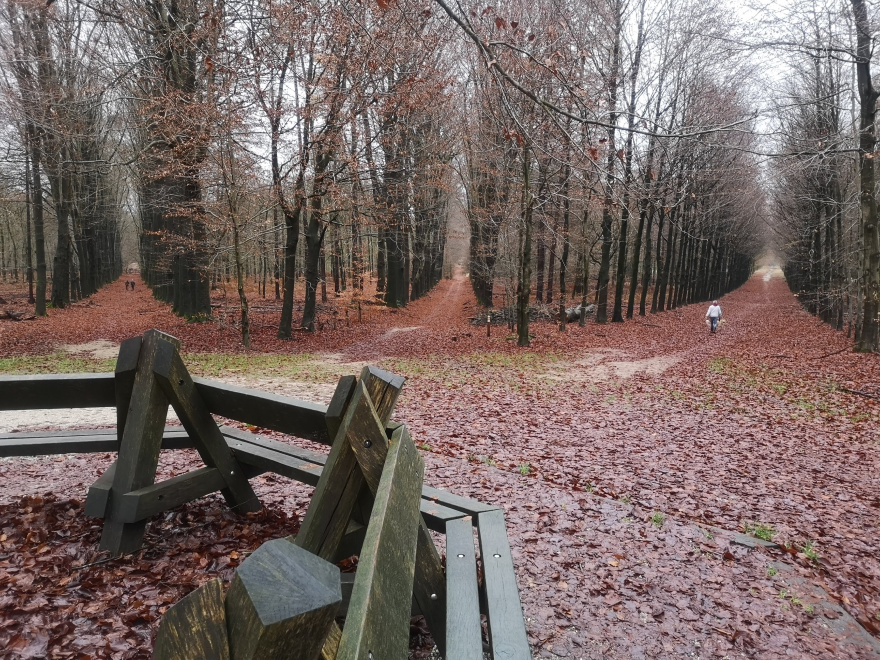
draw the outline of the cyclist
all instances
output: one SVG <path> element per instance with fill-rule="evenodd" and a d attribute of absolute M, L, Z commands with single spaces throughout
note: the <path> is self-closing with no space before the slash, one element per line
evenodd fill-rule
<path fill-rule="evenodd" d="M 710 320 L 710 329 L 711 333 L 715 334 L 719 322 L 722 317 L 722 310 L 716 299 L 710 306 L 706 314 L 706 318 Z"/>

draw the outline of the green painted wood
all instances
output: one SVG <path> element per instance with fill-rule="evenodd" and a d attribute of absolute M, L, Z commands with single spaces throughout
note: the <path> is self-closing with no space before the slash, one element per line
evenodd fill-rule
<path fill-rule="evenodd" d="M 153 366 L 161 346 L 166 343 L 161 332 L 149 330 L 144 336 L 132 393 L 131 403 L 118 455 L 117 464 L 103 528 L 100 547 L 114 555 L 136 551 L 141 547 L 146 522 L 123 523 L 119 517 L 120 495 L 151 485 L 154 481 L 168 408 L 168 401 L 153 373 Z"/>
<path fill-rule="evenodd" d="M 232 448 L 240 443 L 248 443 L 302 460 L 323 466 L 327 459 L 327 454 L 302 448 L 288 443 L 271 438 L 254 434 L 227 426 L 220 426 L 221 433 L 227 438 L 227 442 Z M 234 440 L 238 442 L 229 441 Z"/>
<path fill-rule="evenodd" d="M 389 423 L 401 391 L 405 382 L 405 378 L 371 366 L 365 366 L 360 375 L 360 382 L 365 384 L 370 395 L 371 400 L 383 427 Z"/>
<path fill-rule="evenodd" d="M 57 432 L 51 432 L 46 436 L 35 433 L 8 434 L 0 437 L 0 457 L 35 456 L 75 453 L 107 453 L 116 452 L 118 448 L 115 429 L 89 431 L 67 431 L 68 435 L 62 435 Z M 162 449 L 177 449 L 192 448 L 193 444 L 188 435 L 182 428 L 176 431 L 165 431 L 162 442 Z"/>
<path fill-rule="evenodd" d="M 168 342 L 162 342 L 153 365 L 154 375 L 184 426 L 206 466 L 216 468 L 226 484 L 220 491 L 228 504 L 240 513 L 259 511 L 262 507 L 241 467 L 229 448 L 220 430 L 203 401 L 178 353 L 177 348 Z"/>
<path fill-rule="evenodd" d="M 193 380 L 205 404 L 210 412 L 229 419 L 327 444 L 332 443 L 327 434 L 325 418 L 328 407 L 322 405 L 226 384 L 219 382 L 195 377 Z"/>
<path fill-rule="evenodd" d="M 342 421 L 345 412 L 353 395 L 357 380 L 355 376 L 350 375 L 341 377 L 338 383 L 326 412 L 325 419 L 328 432 L 328 437 L 331 442 L 335 439 Z"/>
<path fill-rule="evenodd" d="M 425 520 L 420 517 L 419 522 L 417 558 L 413 588 L 413 594 L 442 653 L 444 648 L 446 618 L 445 581 L 441 562 Z M 346 437 L 351 446 L 371 493 L 376 494 L 387 458 L 389 447 L 389 442 L 371 402 L 364 379 L 362 379 L 356 392 L 357 406 L 352 405 L 353 413 Z M 401 439 L 414 446 L 406 426 L 397 426 L 391 437 Z M 385 389 L 378 393 L 387 401 L 389 396 Z M 380 378 L 373 374 L 373 383 Z M 364 501 L 368 496 L 362 495 L 360 499 Z"/>
<path fill-rule="evenodd" d="M 371 492 L 376 493 L 388 452 L 389 442 L 384 425 L 380 419 L 368 393 L 367 381 L 362 380 L 357 386 L 345 419 L 345 437 L 355 455 L 366 482 Z"/>
<path fill-rule="evenodd" d="M 347 615 L 348 609 L 350 602 L 356 577 L 356 573 L 341 573 L 342 582 L 341 586 L 342 590 L 342 602 L 336 617 L 343 617 Z M 412 599 L 410 614 L 412 617 L 423 615 L 415 599 Z"/>
<path fill-rule="evenodd" d="M 417 541 L 417 549 L 412 592 L 413 597 L 425 619 L 442 655 L 446 657 L 446 619 L 447 603 L 446 582 L 442 563 L 424 517 L 420 514 Z"/>
<path fill-rule="evenodd" d="M 447 597 L 446 618 L 446 648 L 444 656 L 447 660 L 483 660 L 481 624 L 474 540 L 474 532 L 471 520 L 464 518 L 448 522 L 446 529 L 446 593 Z"/>
<path fill-rule="evenodd" d="M 498 510 L 478 513 L 477 524 L 479 531 L 480 551 L 484 574 L 484 587 L 488 613 L 490 643 L 494 658 L 501 658 L 513 660 L 531 660 L 532 656 L 530 651 L 505 523 L 503 511 Z"/>
<path fill-rule="evenodd" d="M 97 407 L 114 407 L 116 402 L 113 374 L 109 373 L 90 374 L 57 374 L 0 376 L 0 410 L 22 410 Z"/>
<path fill-rule="evenodd" d="M 369 418 L 369 396 L 362 383 L 357 386 L 346 411 L 336 441 L 333 445 L 295 542 L 300 546 L 329 561 L 336 555 L 340 542 L 357 503 L 364 484 L 364 478 L 348 438 L 349 434 L 357 434 L 357 429 L 353 426 Z"/>
<path fill-rule="evenodd" d="M 313 486 L 317 486 L 323 469 L 321 465 L 315 463 L 304 461 L 298 458 L 253 444 L 233 440 L 229 445 L 239 463 L 257 468 L 262 472 L 270 471 L 276 474 Z"/>
<path fill-rule="evenodd" d="M 107 428 L 72 430 L 60 429 L 49 429 L 37 431 L 23 432 L 16 432 L 0 434 L 0 439 L 8 439 L 12 440 L 16 439 L 39 438 L 64 437 L 73 438 L 79 436 L 117 435 L 116 427 L 109 427 Z"/>
<path fill-rule="evenodd" d="M 214 578 L 182 599 L 165 613 L 157 633 L 153 653 L 153 660 L 229 660 L 230 656 L 227 640 L 227 630 L 221 579 Z"/>
<path fill-rule="evenodd" d="M 316 660 L 331 628 L 342 599 L 339 568 L 283 539 L 275 539 L 264 544 L 245 560 L 237 570 L 226 598 L 226 613 L 231 656 L 236 660 L 286 660 L 290 658 Z"/>
<path fill-rule="evenodd" d="M 425 464 L 406 433 L 396 433 L 392 440 L 376 497 L 361 555 L 345 626 L 337 655 L 337 660 L 368 660 L 371 653 L 373 658 L 406 658 L 408 650 L 410 612 L 419 525 L 419 501 Z"/>
<path fill-rule="evenodd" d="M 471 499 L 456 495 L 447 491 L 427 486 L 423 487 L 423 497 L 449 508 L 456 509 L 465 513 L 465 514 L 474 516 L 479 513 L 483 512 L 499 510 L 499 507 L 487 504 Z"/>
<path fill-rule="evenodd" d="M 104 518 L 107 512 L 111 489 L 116 469 L 116 461 L 114 460 L 104 473 L 90 486 L 87 497 L 85 509 L 85 515 L 91 517 Z"/>
<path fill-rule="evenodd" d="M 121 343 L 114 372 L 114 381 L 115 401 L 117 416 L 117 428 L 118 440 L 121 441 L 128 412 L 130 406 L 138 360 L 142 344 L 142 337 L 132 337 Z"/>
<path fill-rule="evenodd" d="M 120 504 L 116 513 L 122 522 L 131 523 L 147 519 L 154 515 L 174 508 L 224 488 L 225 480 L 217 468 L 204 467 L 125 494 L 120 495 Z"/>

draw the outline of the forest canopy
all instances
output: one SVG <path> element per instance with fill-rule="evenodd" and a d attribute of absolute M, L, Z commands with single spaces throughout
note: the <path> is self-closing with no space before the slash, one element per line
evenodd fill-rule
<path fill-rule="evenodd" d="M 505 308 L 522 346 L 529 343 L 530 306 L 557 309 L 560 326 L 592 309 L 601 324 L 718 297 L 745 282 L 761 257 L 782 264 L 790 286 L 810 312 L 853 335 L 860 350 L 879 349 L 880 262 L 874 166 L 876 93 L 871 76 L 876 15 L 863 0 L 777 3 L 758 12 L 718 0 L 592 0 L 452 4 L 444 0 L 309 1 L 3 0 L 0 9 L 2 148 L 0 175 L 0 266 L 3 278 L 29 282 L 36 315 L 68 305 L 116 279 L 133 260 L 156 297 L 190 320 L 211 318 L 211 289 L 220 281 L 235 280 L 240 302 L 242 340 L 249 344 L 247 279 L 271 285 L 281 306 L 277 335 L 289 339 L 296 326 L 312 331 L 328 285 L 360 295 L 369 279 L 387 306 L 400 307 L 424 295 L 457 264 L 467 271 L 478 303 L 488 309 Z M 305 301 L 295 310 L 296 287 Z"/>

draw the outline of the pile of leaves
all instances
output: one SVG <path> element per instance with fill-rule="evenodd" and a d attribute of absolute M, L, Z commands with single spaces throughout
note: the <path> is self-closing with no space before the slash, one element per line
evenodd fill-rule
<path fill-rule="evenodd" d="M 295 520 L 273 508 L 240 517 L 223 506 L 222 500 L 212 497 L 193 502 L 151 522 L 142 551 L 114 560 L 97 550 L 101 532 L 101 521 L 85 517 L 83 501 L 49 493 L 30 495 L 10 504 L 0 505 L 0 650 L 4 657 L 37 658 L 151 658 L 151 637 L 163 613 L 185 595 L 211 578 L 219 577 L 228 585 L 240 561 L 266 540 L 291 533 L 299 527 Z"/>

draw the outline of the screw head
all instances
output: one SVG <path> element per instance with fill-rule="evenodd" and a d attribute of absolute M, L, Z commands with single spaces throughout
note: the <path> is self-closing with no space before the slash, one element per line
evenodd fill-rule
<path fill-rule="evenodd" d="M 494 556 L 494 558 L 500 558 L 501 556 L 500 554 L 496 553 L 492 556 Z"/>
<path fill-rule="evenodd" d="M 463 558 L 466 556 L 462 553 L 457 554 L 458 558 Z"/>
<path fill-rule="evenodd" d="M 363 445 L 365 448 L 369 448 L 372 446 L 372 442 L 369 440 L 365 440 L 363 444 Z"/>
<path fill-rule="evenodd" d="M 435 601 L 439 598 L 438 597 L 436 593 L 432 593 L 430 596 L 430 599 L 434 601 Z"/>

